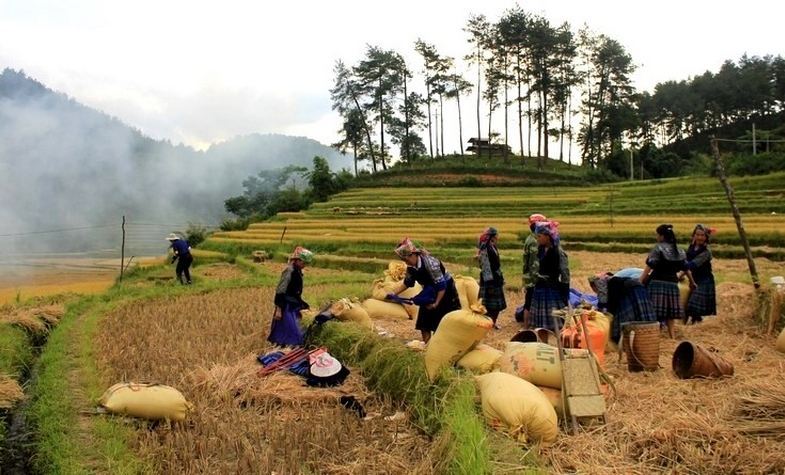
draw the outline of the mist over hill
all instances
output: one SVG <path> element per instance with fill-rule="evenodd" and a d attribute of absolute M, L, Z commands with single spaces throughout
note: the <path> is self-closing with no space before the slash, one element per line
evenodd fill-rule
<path fill-rule="evenodd" d="M 32 249 L 80 251 L 116 246 L 115 239 L 123 214 L 132 223 L 171 224 L 171 230 L 183 228 L 179 224 L 190 222 L 217 223 L 225 216 L 222 201 L 241 192 L 243 179 L 264 169 L 282 168 L 288 165 L 310 166 L 315 155 L 326 157 L 333 169 L 348 168 L 351 160 L 312 139 L 272 134 L 255 134 L 233 138 L 200 151 L 164 140 L 154 140 L 107 114 L 85 106 L 63 94 L 55 92 L 21 72 L 5 69 L 0 76 L 0 235 L 16 234 L 107 225 L 111 232 L 101 229 L 0 237 L 0 254 Z M 151 239 L 152 233 L 140 234 L 139 243 Z"/>

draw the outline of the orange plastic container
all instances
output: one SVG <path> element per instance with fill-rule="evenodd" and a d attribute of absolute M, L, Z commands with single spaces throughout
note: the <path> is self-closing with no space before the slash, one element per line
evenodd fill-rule
<path fill-rule="evenodd" d="M 601 367 L 604 367 L 605 348 L 607 341 L 607 334 L 602 327 L 595 321 L 588 319 L 588 315 L 584 314 L 581 317 L 586 324 L 586 327 L 589 333 L 587 338 L 585 338 L 582 326 L 578 325 L 569 326 L 564 328 L 561 333 L 562 346 L 566 348 L 579 348 L 588 349 L 587 341 L 590 343 L 591 349 L 595 355 Z"/>

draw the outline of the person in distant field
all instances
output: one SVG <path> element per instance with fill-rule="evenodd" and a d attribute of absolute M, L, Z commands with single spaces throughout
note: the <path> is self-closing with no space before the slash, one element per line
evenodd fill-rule
<path fill-rule="evenodd" d="M 500 256 L 496 244 L 498 240 L 498 231 L 493 227 L 487 227 L 478 239 L 478 249 L 477 258 L 481 269 L 479 283 L 480 288 L 478 296 L 482 301 L 487 311 L 487 315 L 493 320 L 495 330 L 500 328 L 497 324 L 498 315 L 507 307 L 504 292 L 504 279 L 500 263 Z"/>
<path fill-rule="evenodd" d="M 299 346 L 303 344 L 304 335 L 299 325 L 302 310 L 310 308 L 309 304 L 302 299 L 303 285 L 303 276 L 302 269 L 307 265 L 313 262 L 313 253 L 307 249 L 297 246 L 289 258 L 288 265 L 283 271 L 276 289 L 274 300 L 274 310 L 270 333 L 267 341 L 280 346 Z"/>
<path fill-rule="evenodd" d="M 709 247 L 710 237 L 713 233 L 712 229 L 698 223 L 693 231 L 691 243 L 686 252 L 687 267 L 690 271 L 697 287 L 690 294 L 685 311 L 685 324 L 691 319 L 692 323 L 698 323 L 702 321 L 703 317 L 716 314 L 716 299 L 715 280 L 713 275 L 711 262 L 712 254 Z"/>
<path fill-rule="evenodd" d="M 521 320 L 516 314 L 516 319 L 526 328 L 530 325 L 531 305 L 539 265 L 538 254 L 538 244 L 535 232 L 535 225 L 539 222 L 548 221 L 544 215 L 535 213 L 529 216 L 528 221 L 529 228 L 531 232 L 526 238 L 524 242 L 523 259 L 522 286 L 524 290 L 524 297 L 523 314 Z"/>
<path fill-rule="evenodd" d="M 423 341 L 427 343 L 431 337 L 432 333 L 436 331 L 442 318 L 449 312 L 460 309 L 460 302 L 454 280 L 446 270 L 442 262 L 407 237 L 400 241 L 394 251 L 398 257 L 407 264 L 407 273 L 399 288 L 395 289 L 394 294 L 398 294 L 407 288 L 414 286 L 415 282 L 419 283 L 424 289 L 413 300 L 428 301 L 431 303 L 420 303 L 415 328 L 421 331 Z"/>
<path fill-rule="evenodd" d="M 611 338 L 615 343 L 620 340 L 622 324 L 630 322 L 656 322 L 657 318 L 645 287 L 640 281 L 640 277 L 643 272 L 641 268 L 626 268 L 613 273 L 604 273 L 589 277 L 590 286 L 598 294 L 598 307 L 602 310 L 606 310 L 613 315 L 611 330 Z"/>
<path fill-rule="evenodd" d="M 690 288 L 695 289 L 695 283 L 686 262 L 686 254 L 677 245 L 673 226 L 669 224 L 662 224 L 656 228 L 657 243 L 647 257 L 646 266 L 640 278 L 640 282 L 647 286 L 648 293 L 658 320 L 667 325 L 669 335 L 671 339 L 675 338 L 675 321 L 684 317 L 684 311 L 680 302 L 677 273 L 683 270 L 690 281 Z"/>
<path fill-rule="evenodd" d="M 538 244 L 538 268 L 532 296 L 530 327 L 559 331 L 555 328 L 552 311 L 562 309 L 568 305 L 570 277 L 568 257 L 560 245 L 560 236 L 558 230 L 558 222 L 552 221 L 543 221 L 536 223 L 535 232 Z M 540 336 L 546 342 L 545 335 Z"/>
<path fill-rule="evenodd" d="M 193 258 L 191 252 L 191 248 L 187 240 L 181 238 L 172 232 L 166 239 L 171 243 L 170 247 L 173 251 L 172 264 L 177 260 L 176 275 L 179 282 L 184 285 L 188 285 L 192 284 L 191 276 L 189 269 L 193 261 Z"/>

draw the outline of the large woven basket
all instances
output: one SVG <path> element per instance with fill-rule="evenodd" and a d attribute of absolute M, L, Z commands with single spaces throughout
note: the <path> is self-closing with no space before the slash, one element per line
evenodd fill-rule
<path fill-rule="evenodd" d="M 623 341 L 623 347 L 627 358 L 628 370 L 631 372 L 648 371 L 656 371 L 659 367 L 660 331 L 660 326 L 658 322 L 630 322 L 622 325 Z"/>

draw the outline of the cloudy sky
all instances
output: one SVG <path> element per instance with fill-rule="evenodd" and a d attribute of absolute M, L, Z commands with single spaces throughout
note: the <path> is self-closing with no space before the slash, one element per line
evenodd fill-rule
<path fill-rule="evenodd" d="M 367 43 L 398 50 L 420 71 L 421 65 L 411 46 L 418 37 L 435 44 L 443 54 L 462 57 L 468 48 L 462 28 L 471 13 L 483 13 L 494 20 L 515 1 L 449 1 L 398 0 L 394 2 L 350 1 L 200 1 L 0 0 L 0 67 L 16 68 L 88 105 L 103 110 L 150 135 L 203 148 L 210 143 L 253 132 L 275 132 L 312 137 L 327 144 L 335 140 L 340 121 L 330 109 L 329 91 L 335 59 L 341 58 L 350 65 L 359 60 Z M 781 22 L 785 15 L 785 2 L 750 0 L 745 2 L 684 0 L 634 1 L 537 0 L 518 3 L 526 10 L 545 15 L 554 25 L 568 20 L 576 28 L 586 22 L 593 30 L 617 39 L 628 49 L 637 65 L 636 86 L 650 90 L 659 80 L 680 79 L 718 68 L 723 60 L 743 55 L 785 54 Z"/>

